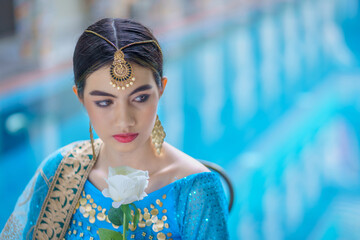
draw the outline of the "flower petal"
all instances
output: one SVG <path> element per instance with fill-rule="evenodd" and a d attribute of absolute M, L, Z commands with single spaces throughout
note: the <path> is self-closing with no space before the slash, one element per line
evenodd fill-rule
<path fill-rule="evenodd" d="M 116 201 L 112 202 L 112 207 L 117 208 L 118 208 L 122 205 L 121 202 L 114 202 Z"/>
<path fill-rule="evenodd" d="M 111 197 L 109 191 L 108 187 L 107 189 L 106 187 L 102 192 L 102 194 L 106 197 Z"/>
<path fill-rule="evenodd" d="M 148 171 L 144 171 L 125 166 L 122 166 L 114 168 L 109 167 L 109 172 L 108 177 L 106 181 L 109 187 L 103 190 L 103 195 L 107 197 L 111 197 L 113 201 L 114 201 L 112 205 L 118 207 L 122 204 L 128 204 L 142 199 L 147 196 L 145 190 L 148 186 L 149 178 Z"/>

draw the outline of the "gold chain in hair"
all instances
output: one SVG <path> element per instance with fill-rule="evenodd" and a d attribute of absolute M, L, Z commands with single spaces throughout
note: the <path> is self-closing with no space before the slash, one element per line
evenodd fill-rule
<path fill-rule="evenodd" d="M 158 48 L 162 55 L 162 51 L 158 43 L 154 40 L 148 40 L 131 43 L 124 46 L 120 48 L 120 49 L 105 37 L 93 31 L 89 30 L 85 30 L 85 32 L 91 33 L 101 38 L 106 41 L 116 49 L 114 56 L 114 60 L 110 68 L 110 72 L 112 79 L 109 84 L 115 88 L 124 90 L 128 87 L 132 85 L 135 80 L 133 73 L 132 67 L 129 62 L 124 59 L 124 54 L 122 50 L 128 47 L 135 45 L 141 44 L 154 43 Z"/>

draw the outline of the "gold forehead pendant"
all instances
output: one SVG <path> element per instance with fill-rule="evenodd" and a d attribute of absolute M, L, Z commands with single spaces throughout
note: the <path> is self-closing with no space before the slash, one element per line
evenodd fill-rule
<path fill-rule="evenodd" d="M 110 68 L 110 73 L 112 78 L 110 82 L 111 85 L 115 88 L 124 90 L 128 87 L 132 85 L 135 80 L 135 78 L 133 75 L 133 71 L 131 66 L 129 62 L 127 62 L 124 58 L 124 54 L 121 49 L 120 49 L 116 51 L 114 55 L 114 59 L 113 63 Z"/>
<path fill-rule="evenodd" d="M 93 34 L 105 40 L 117 50 L 114 55 L 114 59 L 112 64 L 110 67 L 110 74 L 112 78 L 109 85 L 111 85 L 119 90 L 124 90 L 129 87 L 133 85 L 135 78 L 133 75 L 133 70 L 131 64 L 125 60 L 124 54 L 122 50 L 133 45 L 152 43 L 156 45 L 161 53 L 161 49 L 158 43 L 154 40 L 149 40 L 136 42 L 128 44 L 124 46 L 119 49 L 110 41 L 106 38 L 99 34 L 93 31 L 89 30 L 85 30 L 85 32 Z"/>

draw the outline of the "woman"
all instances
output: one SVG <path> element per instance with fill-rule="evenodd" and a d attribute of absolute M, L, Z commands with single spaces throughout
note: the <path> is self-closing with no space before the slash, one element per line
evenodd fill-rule
<path fill-rule="evenodd" d="M 112 202 L 110 198 L 104 197 L 101 193 L 107 186 L 106 180 L 109 167 L 125 166 L 148 171 L 150 178 L 146 189 L 147 197 L 134 203 L 140 210 L 140 222 L 131 228 L 127 235 L 129 239 L 228 239 L 227 224 L 227 207 L 223 190 L 218 177 L 197 161 L 168 144 L 164 142 L 165 133 L 156 114 L 158 102 L 164 91 L 167 81 L 163 74 L 163 64 L 161 48 L 151 32 L 145 27 L 131 20 L 106 18 L 99 21 L 92 25 L 80 36 L 75 49 L 73 60 L 75 81 L 74 92 L 87 111 L 92 125 L 99 137 L 94 142 L 90 125 L 90 141 L 76 142 L 59 150 L 43 162 L 18 201 L 15 209 L 0 236 L 6 239 L 76 239 L 80 238 L 99 239 L 98 228 L 106 228 L 121 232 L 121 228 L 110 223 L 107 214 Z"/>

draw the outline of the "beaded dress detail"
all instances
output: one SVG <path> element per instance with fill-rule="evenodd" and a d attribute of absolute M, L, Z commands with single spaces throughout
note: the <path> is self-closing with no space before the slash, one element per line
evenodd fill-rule
<path fill-rule="evenodd" d="M 127 239 L 147 239 L 151 240 L 160 239 L 229 239 L 226 222 L 228 213 L 227 204 L 222 186 L 219 177 L 216 173 L 208 172 L 204 172 L 191 175 L 173 182 L 160 189 L 149 194 L 142 200 L 134 202 L 140 213 L 140 220 L 137 226 L 130 226 L 130 230 L 127 235 Z M 103 196 L 102 193 L 88 180 L 85 184 L 84 189 L 74 211 L 65 239 L 77 239 L 81 238 L 94 240 L 99 239 L 98 232 L 98 228 L 105 228 L 117 231 L 122 232 L 122 227 L 111 224 L 107 215 L 108 211 L 111 207 L 112 200 Z"/>

